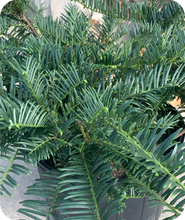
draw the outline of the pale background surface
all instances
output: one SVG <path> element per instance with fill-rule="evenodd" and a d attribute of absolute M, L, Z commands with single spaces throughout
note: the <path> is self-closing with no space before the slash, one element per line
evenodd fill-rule
<path fill-rule="evenodd" d="M 25 196 L 24 193 L 26 192 L 26 188 L 29 186 L 33 185 L 35 179 L 41 178 L 40 177 L 37 168 L 35 168 L 30 165 L 26 165 L 27 169 L 28 168 L 34 173 L 29 176 L 21 175 L 20 177 L 16 175 L 11 174 L 11 175 L 18 183 L 18 187 L 17 185 L 16 190 L 10 190 L 10 191 L 14 196 L 14 198 L 12 198 L 5 194 L 5 197 L 0 197 L 0 220 L 20 220 L 18 219 L 30 220 L 31 218 L 26 217 L 20 213 L 19 213 L 15 211 L 22 207 L 21 206 L 19 203 L 20 202 L 27 199 L 39 199 L 39 197 L 29 196 Z M 0 165 L 3 166 L 9 165 L 9 162 L 7 162 L 0 160 Z M 24 165 L 25 165 L 24 163 L 20 162 L 18 163 Z M 47 220 L 44 218 L 42 218 L 42 220 Z M 2 209 L 2 213 L 1 211 Z"/>

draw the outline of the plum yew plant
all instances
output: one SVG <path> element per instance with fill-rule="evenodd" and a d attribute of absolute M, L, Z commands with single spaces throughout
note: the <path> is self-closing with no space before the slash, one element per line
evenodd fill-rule
<path fill-rule="evenodd" d="M 45 161 L 53 165 L 53 169 L 44 173 L 32 186 L 28 187 L 26 194 L 38 196 L 39 200 L 26 200 L 22 202 L 23 207 L 18 211 L 33 219 L 37 219 L 41 216 L 48 220 L 53 216 L 57 219 L 70 219 L 107 220 L 113 215 L 122 211 L 126 199 L 149 195 L 151 206 L 158 205 L 164 206 L 172 215 L 169 219 L 176 219 L 183 210 L 185 199 L 179 201 L 185 194 L 185 170 L 184 143 L 178 143 L 176 139 L 182 129 L 180 128 L 161 141 L 161 137 L 171 128 L 175 127 L 179 119 L 179 114 L 172 116 L 167 109 L 167 102 L 178 96 L 183 100 L 185 73 L 184 63 L 185 59 L 185 48 L 184 13 L 182 8 L 177 4 L 171 1 L 149 1 L 143 4 L 131 3 L 124 1 L 86 0 L 77 0 L 87 8 L 104 14 L 103 21 L 99 24 L 92 26 L 91 19 L 84 12 L 78 11 L 76 6 L 68 5 L 65 14 L 61 14 L 60 18 L 53 20 L 52 16 L 44 17 L 43 8 L 39 9 L 29 0 L 14 0 L 5 6 L 0 17 L 0 159 L 9 161 L 9 167 L 1 166 L 0 189 L 0 195 L 14 196 L 10 192 L 10 188 L 16 189 L 19 174 L 29 174 L 30 172 L 25 166 L 19 165 L 18 160 L 35 165 L 40 161 Z M 120 184 L 116 184 L 118 180 L 111 174 L 120 169 L 124 177 Z M 109 199 L 104 207 L 100 206 L 107 195 Z M 129 39 L 125 41 L 120 40 L 128 33 Z M 159 118 L 159 111 L 165 112 L 164 116 Z M 166 200 L 171 196 L 173 197 L 171 203 Z M 16 179 L 12 177 L 11 173 L 18 175 Z M 62 214 L 57 215 L 56 209 Z M 132 31 L 128 26 L 132 24 Z"/>

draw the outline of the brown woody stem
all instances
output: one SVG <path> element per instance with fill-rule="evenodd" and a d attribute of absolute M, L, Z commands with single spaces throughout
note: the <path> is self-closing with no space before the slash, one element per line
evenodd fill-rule
<path fill-rule="evenodd" d="M 87 143 L 91 142 L 90 141 L 88 137 L 89 136 L 87 132 L 87 135 L 84 130 L 83 126 L 80 120 L 77 120 L 77 123 L 80 128 L 81 132 L 82 132 L 83 136 Z"/>
<path fill-rule="evenodd" d="M 33 33 L 36 38 L 37 36 L 37 34 L 33 27 L 30 23 L 28 19 L 25 17 L 24 13 L 22 13 L 22 17 L 23 19 L 26 23 Z"/>
<path fill-rule="evenodd" d="M 185 129 L 184 129 L 180 132 L 179 133 L 176 138 L 177 138 L 183 135 L 184 133 L 185 135 Z"/>
<path fill-rule="evenodd" d="M 184 134 L 185 134 L 185 129 L 182 130 L 182 131 L 178 133 L 178 135 L 174 138 L 176 139 Z M 156 148 L 158 145 L 160 144 L 156 144 Z"/>

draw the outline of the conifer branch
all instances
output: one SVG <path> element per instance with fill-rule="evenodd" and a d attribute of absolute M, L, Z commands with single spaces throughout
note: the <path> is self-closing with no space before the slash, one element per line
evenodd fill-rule
<path fill-rule="evenodd" d="M 37 34 L 33 27 L 30 23 L 29 21 L 24 14 L 25 13 L 22 13 L 22 17 L 23 19 L 26 23 L 33 33 L 34 36 L 37 37 Z"/>

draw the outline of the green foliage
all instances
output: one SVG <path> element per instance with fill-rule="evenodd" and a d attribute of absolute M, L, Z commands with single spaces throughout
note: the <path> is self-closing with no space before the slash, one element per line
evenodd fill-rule
<path fill-rule="evenodd" d="M 55 169 L 45 172 L 32 186 L 28 187 L 26 194 L 38 196 L 39 200 L 25 200 L 20 203 L 24 206 L 18 211 L 33 219 L 40 220 L 39 216 L 43 216 L 48 220 L 53 216 L 57 219 L 78 219 L 107 220 L 113 215 L 121 212 L 126 199 L 149 195 L 151 206 L 160 205 L 165 206 L 173 215 L 172 219 L 178 217 L 183 210 L 185 200 L 178 201 L 185 194 L 184 175 L 185 166 L 184 143 L 179 143 L 176 139 L 181 129 L 176 128 L 178 123 L 181 119 L 179 114 L 173 115 L 167 108 L 167 102 L 173 99 L 177 94 L 183 101 L 184 81 L 185 76 L 184 67 L 185 56 L 184 31 L 184 14 L 182 8 L 174 2 L 158 1 L 152 1 L 142 4 L 130 4 L 125 1 L 108 1 L 106 5 L 104 0 L 88 0 L 78 1 L 91 10 L 105 13 L 103 20 L 99 25 L 92 25 L 91 18 L 72 5 L 66 6 L 66 13 L 55 21 L 51 16 L 43 17 L 43 8 L 39 9 L 28 1 L 17 0 L 10 3 L 4 8 L 0 18 L 0 114 L 0 159 L 9 161 L 9 167 L 1 167 L 0 188 L 0 194 L 12 196 L 9 187 L 15 189 L 18 183 L 11 175 L 11 173 L 18 175 L 31 173 L 26 167 L 17 164 L 16 159 L 34 165 L 43 160 L 52 164 Z M 116 169 L 120 169 L 124 177 L 120 184 L 112 176 Z M 174 128 L 176 129 L 166 138 L 161 138 Z M 173 199 L 169 204 L 166 200 L 173 195 Z M 130 35 L 128 40 L 123 40 L 126 34 Z M 101 203 L 106 200 L 106 204 L 102 207 Z M 130 24 L 121 21 L 128 20 Z"/>

